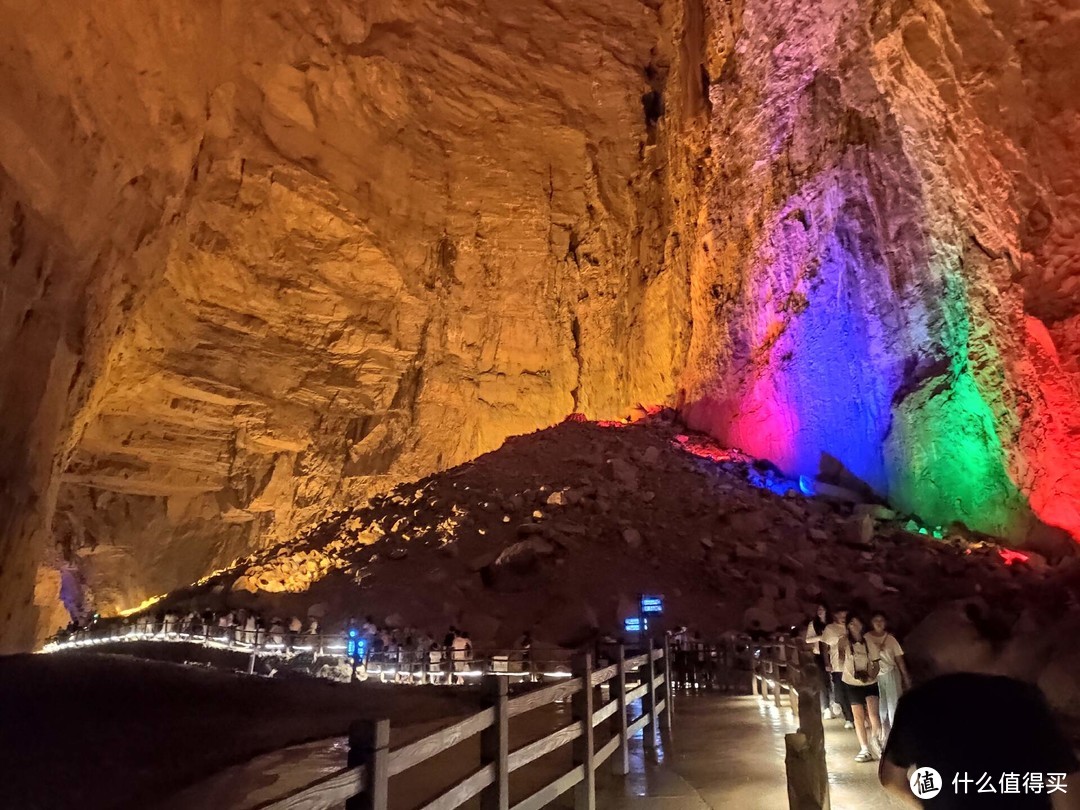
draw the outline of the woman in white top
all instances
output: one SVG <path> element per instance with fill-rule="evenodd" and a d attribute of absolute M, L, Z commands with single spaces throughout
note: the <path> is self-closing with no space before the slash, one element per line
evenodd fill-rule
<path fill-rule="evenodd" d="M 860 751 L 855 757 L 856 762 L 868 762 L 878 758 L 872 747 L 882 737 L 878 712 L 878 687 L 876 682 L 878 665 L 863 634 L 864 625 L 859 617 L 853 615 L 848 618 L 845 635 L 840 642 L 842 661 L 842 684 L 853 713 L 855 731 L 860 744 Z M 873 737 L 868 739 L 866 725 L 868 717 Z"/>
<path fill-rule="evenodd" d="M 822 603 L 817 606 L 816 614 L 808 623 L 804 639 L 813 656 L 820 675 L 820 702 L 823 718 L 830 719 L 835 718 L 831 705 L 831 679 L 828 669 L 827 650 L 821 642 L 821 636 L 828 623 L 828 607 Z"/>
<path fill-rule="evenodd" d="M 894 721 L 897 705 L 901 694 L 910 688 L 911 680 L 905 664 L 903 651 L 896 637 L 887 630 L 887 617 L 883 612 L 879 611 L 873 614 L 871 621 L 873 629 L 865 635 L 872 653 L 879 661 L 880 667 L 878 676 L 879 702 L 882 730 L 882 744 L 888 735 Z"/>

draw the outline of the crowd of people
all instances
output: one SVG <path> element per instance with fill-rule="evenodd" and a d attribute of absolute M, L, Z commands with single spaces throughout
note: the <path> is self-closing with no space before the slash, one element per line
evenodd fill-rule
<path fill-rule="evenodd" d="M 465 675 L 480 666 L 469 631 L 453 625 L 441 636 L 417 628 L 380 626 L 370 614 L 362 620 L 351 619 L 339 624 L 325 636 L 319 618 L 311 616 L 303 620 L 296 616 L 266 618 L 256 611 L 241 608 L 217 611 L 169 610 L 146 611 L 134 617 L 103 620 L 96 616 L 84 625 L 74 623 L 57 634 L 58 639 L 77 639 L 81 632 L 99 630 L 103 624 L 114 625 L 122 636 L 132 632 L 140 636 L 181 639 L 205 637 L 222 644 L 268 649 L 278 649 L 286 653 L 321 653 L 349 657 L 345 650 L 353 650 L 360 659 L 360 665 L 383 676 L 389 672 L 395 681 L 404 682 L 435 680 L 445 676 L 448 683 L 463 683 Z M 505 667 L 503 671 L 532 673 L 532 636 L 527 630 L 515 642 L 512 649 L 492 653 L 492 665 Z"/>
<path fill-rule="evenodd" d="M 830 612 L 827 605 L 821 604 L 807 626 L 804 638 L 811 651 L 821 676 L 821 710 L 825 719 L 843 719 L 845 728 L 854 730 L 861 748 L 854 758 L 861 763 L 879 759 L 895 720 L 900 695 L 912 685 L 905 662 L 903 650 L 896 636 L 890 631 L 886 614 L 880 611 L 872 612 L 869 626 L 861 616 L 842 608 Z"/>

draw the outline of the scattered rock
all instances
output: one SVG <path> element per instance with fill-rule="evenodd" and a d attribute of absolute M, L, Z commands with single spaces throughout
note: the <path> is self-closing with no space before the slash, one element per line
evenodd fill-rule
<path fill-rule="evenodd" d="M 638 472 L 636 467 L 632 464 L 621 458 L 608 459 L 609 470 L 612 478 L 626 488 L 633 490 L 637 489 L 638 479 Z"/>
<path fill-rule="evenodd" d="M 851 518 L 844 526 L 843 539 L 847 545 L 858 548 L 869 548 L 873 547 L 875 528 L 874 520 L 869 514 Z"/>
<path fill-rule="evenodd" d="M 814 494 L 819 497 L 839 502 L 848 503 L 860 503 L 865 500 L 862 495 L 852 490 L 839 486 L 819 481 L 815 481 L 813 485 Z"/>
<path fill-rule="evenodd" d="M 495 568 L 506 568 L 521 573 L 533 570 L 541 558 L 554 553 L 555 549 L 554 545 L 545 539 L 535 537 L 514 543 L 499 554 L 494 563 Z"/>
<path fill-rule="evenodd" d="M 897 519 L 897 513 L 885 506 L 877 504 L 856 504 L 853 510 L 853 514 L 858 517 L 867 515 L 876 520 L 883 521 L 889 521 Z"/>
<path fill-rule="evenodd" d="M 791 554 L 785 554 L 780 556 L 780 565 L 782 569 L 796 572 L 805 570 L 806 567 L 804 563 Z"/>
<path fill-rule="evenodd" d="M 622 531 L 622 537 L 625 543 L 631 548 L 637 549 L 642 545 L 643 541 L 641 533 L 637 530 L 633 528 L 627 528 Z"/>

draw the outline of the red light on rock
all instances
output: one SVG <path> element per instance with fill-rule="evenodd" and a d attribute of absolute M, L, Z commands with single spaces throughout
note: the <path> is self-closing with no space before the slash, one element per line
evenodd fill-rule
<path fill-rule="evenodd" d="M 999 549 L 999 554 L 1006 566 L 1011 565 L 1015 562 L 1026 562 L 1030 559 L 1029 555 L 1025 554 L 1021 552 L 1008 549 Z"/>

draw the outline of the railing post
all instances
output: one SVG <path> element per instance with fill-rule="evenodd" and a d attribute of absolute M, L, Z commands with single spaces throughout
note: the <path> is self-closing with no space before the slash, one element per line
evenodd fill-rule
<path fill-rule="evenodd" d="M 367 776 L 365 789 L 361 794 L 346 801 L 346 810 L 387 810 L 389 774 L 388 770 L 389 754 L 390 720 L 371 720 L 355 722 L 350 729 L 350 747 L 347 764 L 351 766 L 366 766 Z"/>
<path fill-rule="evenodd" d="M 574 788 L 574 810 L 595 810 L 596 801 L 594 759 L 594 732 L 592 723 L 594 691 L 591 684 L 592 666 L 592 654 L 586 653 L 575 658 L 573 668 L 574 676 L 582 679 L 582 688 L 573 694 L 571 705 L 573 719 L 583 723 L 583 734 L 572 742 L 572 761 L 575 766 L 583 766 L 584 777 Z"/>
<path fill-rule="evenodd" d="M 481 765 L 493 764 L 495 768 L 495 781 L 481 793 L 481 810 L 509 810 L 509 773 L 508 769 L 509 739 L 507 701 L 508 686 L 507 679 L 496 675 L 487 675 L 484 679 L 484 688 L 486 700 L 495 712 L 495 720 L 493 725 L 480 733 Z"/>
<path fill-rule="evenodd" d="M 761 698 L 761 683 L 760 679 L 761 665 L 758 655 L 751 653 L 750 659 L 751 663 L 752 696 Z"/>
<path fill-rule="evenodd" d="M 663 663 L 664 683 L 663 692 L 665 705 L 665 709 L 663 714 L 664 720 L 664 728 L 670 732 L 672 725 L 674 694 L 671 679 L 670 653 L 671 647 L 670 642 L 670 638 L 665 637 L 663 649 Z"/>
<path fill-rule="evenodd" d="M 790 648 L 790 657 L 787 662 L 788 700 L 789 706 L 793 712 L 798 713 L 797 703 L 798 699 L 797 688 L 800 671 L 800 658 L 797 641 Z"/>
<path fill-rule="evenodd" d="M 774 643 L 772 647 L 772 666 L 774 683 L 773 696 L 775 708 L 781 708 L 781 690 L 782 686 L 781 667 L 781 652 L 779 644 Z"/>
<path fill-rule="evenodd" d="M 643 733 L 643 746 L 648 747 L 655 747 L 655 735 L 657 728 L 656 696 L 654 683 L 656 666 L 653 657 L 653 642 L 650 636 L 646 646 L 647 659 L 645 669 L 645 676 L 647 680 L 645 695 L 642 699 L 643 714 L 648 714 L 649 718 L 648 729 L 648 734 Z"/>
<path fill-rule="evenodd" d="M 616 731 L 619 741 L 617 750 L 612 759 L 612 770 L 617 775 L 626 775 L 629 771 L 628 725 L 627 716 L 625 652 L 625 645 L 619 643 L 617 652 L 616 673 L 614 681 L 614 689 L 617 702 L 616 719 Z"/>

